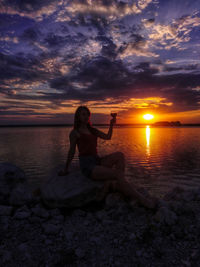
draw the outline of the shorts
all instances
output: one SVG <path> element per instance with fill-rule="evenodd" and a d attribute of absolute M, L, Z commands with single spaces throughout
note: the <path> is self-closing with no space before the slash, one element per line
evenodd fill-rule
<path fill-rule="evenodd" d="M 101 165 L 101 158 L 97 155 L 83 155 L 79 156 L 79 163 L 81 171 L 85 176 L 91 179 L 91 173 L 93 169 L 96 165 Z"/>

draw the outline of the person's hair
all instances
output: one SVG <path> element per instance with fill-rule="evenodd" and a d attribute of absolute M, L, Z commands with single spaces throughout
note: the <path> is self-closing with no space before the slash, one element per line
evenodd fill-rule
<path fill-rule="evenodd" d="M 75 112 L 74 119 L 74 124 L 73 129 L 74 129 L 78 131 L 79 131 L 79 128 L 81 124 L 80 115 L 81 110 L 86 110 L 88 113 L 89 119 L 87 125 L 87 127 L 92 134 L 96 135 L 97 131 L 96 128 L 93 127 L 91 121 L 90 122 L 91 113 L 88 107 L 83 105 L 82 105 L 78 107 Z"/>

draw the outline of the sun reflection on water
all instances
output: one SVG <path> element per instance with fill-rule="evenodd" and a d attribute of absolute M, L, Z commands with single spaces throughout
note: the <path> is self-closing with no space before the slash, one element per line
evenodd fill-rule
<path fill-rule="evenodd" d="M 150 156 L 150 127 L 148 124 L 146 127 L 146 152 L 147 156 Z"/>

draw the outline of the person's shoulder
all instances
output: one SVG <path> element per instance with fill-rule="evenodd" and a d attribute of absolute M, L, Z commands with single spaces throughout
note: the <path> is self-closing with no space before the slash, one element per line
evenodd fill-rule
<path fill-rule="evenodd" d="M 76 129 L 72 129 L 69 134 L 70 137 L 75 138 L 79 137 L 79 135 L 80 135 Z"/>

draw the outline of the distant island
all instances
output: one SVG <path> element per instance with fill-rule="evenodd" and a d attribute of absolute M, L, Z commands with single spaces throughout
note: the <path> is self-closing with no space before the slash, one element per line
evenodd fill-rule
<path fill-rule="evenodd" d="M 180 121 L 170 121 L 172 122 L 166 121 L 158 121 L 160 122 L 156 122 L 151 125 L 156 126 L 181 126 L 182 125 Z"/>

